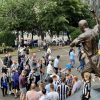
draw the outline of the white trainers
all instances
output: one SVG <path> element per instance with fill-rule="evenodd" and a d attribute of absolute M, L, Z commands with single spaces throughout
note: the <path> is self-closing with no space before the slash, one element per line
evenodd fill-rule
<path fill-rule="evenodd" d="M 93 77 L 92 81 L 95 82 L 95 79 Z"/>
<path fill-rule="evenodd" d="M 11 93 L 11 91 L 9 91 L 9 96 Z"/>

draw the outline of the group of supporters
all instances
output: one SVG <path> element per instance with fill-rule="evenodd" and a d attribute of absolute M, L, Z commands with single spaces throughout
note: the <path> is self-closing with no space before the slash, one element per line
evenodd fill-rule
<path fill-rule="evenodd" d="M 78 77 L 73 75 L 71 72 L 72 68 L 75 68 L 74 63 L 75 65 L 75 56 L 74 49 L 71 48 L 70 53 L 69 51 L 70 64 L 67 64 L 65 69 L 62 69 L 64 68 L 60 66 L 60 55 L 56 55 L 58 56 L 55 58 L 52 57 L 52 51 L 50 47 L 49 46 L 44 56 L 38 58 L 37 54 L 35 53 L 34 52 L 31 56 L 29 52 L 30 51 L 28 47 L 27 47 L 19 49 L 21 50 L 18 53 L 18 62 L 15 61 L 9 53 L 7 53 L 3 59 L 3 62 L 4 66 L 2 68 L 1 84 L 1 88 L 3 96 L 14 94 L 15 98 L 17 98 L 20 94 L 20 100 L 67 100 L 67 98 L 75 93 L 80 89 L 82 85 L 82 81 L 78 79 Z M 90 96 L 91 84 L 91 76 L 89 73 L 85 73 L 83 79 L 84 80 L 82 100 L 89 100 Z M 82 59 L 86 56 L 84 56 L 81 54 L 80 66 L 77 68 L 80 68 L 80 70 L 83 70 L 85 63 L 83 65 Z"/>

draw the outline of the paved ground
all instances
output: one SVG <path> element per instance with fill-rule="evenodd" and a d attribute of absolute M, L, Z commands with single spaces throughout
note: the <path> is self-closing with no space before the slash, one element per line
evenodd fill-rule
<path fill-rule="evenodd" d="M 61 67 L 65 67 L 66 64 L 69 63 L 69 58 L 68 54 L 69 50 L 69 47 L 62 47 L 64 48 L 60 47 L 58 50 L 58 48 L 54 48 L 56 49 L 52 51 L 52 56 L 55 57 L 58 55 L 62 56 L 61 57 L 60 65 Z M 0 90 L 0 100 L 15 100 L 15 98 L 12 96 L 10 96 L 2 97 L 1 92 Z M 38 51 L 37 54 L 38 58 L 40 58 L 46 53 L 43 51 Z M 74 68 L 72 71 L 73 75 L 75 75 L 79 76 L 80 80 L 81 78 L 81 76 L 79 72 L 77 72 Z M 92 84 L 94 84 L 91 86 L 96 86 L 94 85 L 98 84 L 98 79 L 97 82 L 93 82 Z M 76 56 L 76 66 L 79 64 Z M 78 100 L 80 99 L 71 98 L 73 99 L 68 99 L 71 100 Z M 79 97 L 80 95 L 81 94 L 77 94 L 76 97 Z M 13 59 L 16 59 L 16 57 L 13 57 Z M 92 99 L 95 100 L 100 100 L 98 99 Z M 16 99 L 17 100 L 20 100 L 18 99 L 20 98 Z M 77 50 L 76 49 L 76 51 L 77 51 Z M 99 91 L 99 93 L 100 93 L 100 92 Z M 94 95 L 95 95 L 95 94 L 94 93 Z"/>

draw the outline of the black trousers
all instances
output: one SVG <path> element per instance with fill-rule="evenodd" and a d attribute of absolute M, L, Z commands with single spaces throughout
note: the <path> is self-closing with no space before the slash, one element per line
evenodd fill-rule
<path fill-rule="evenodd" d="M 36 80 L 35 83 L 37 86 L 37 83 L 40 79 L 40 75 L 36 76 Z"/>
<path fill-rule="evenodd" d="M 81 100 L 89 100 L 91 98 L 87 98 L 84 96 L 83 95 Z"/>
<path fill-rule="evenodd" d="M 54 67 L 55 72 L 57 75 L 58 71 L 58 68 L 56 68 Z"/>
<path fill-rule="evenodd" d="M 7 95 L 7 88 L 2 88 L 2 94 L 3 96 Z"/>

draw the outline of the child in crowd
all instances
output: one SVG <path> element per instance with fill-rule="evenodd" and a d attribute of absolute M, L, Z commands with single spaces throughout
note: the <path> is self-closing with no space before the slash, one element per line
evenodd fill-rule
<path fill-rule="evenodd" d="M 89 100 L 91 96 L 90 97 L 91 87 L 91 74 L 89 72 L 85 72 L 83 76 L 84 81 L 83 88 L 82 99 L 80 100 Z"/>
<path fill-rule="evenodd" d="M 71 94 L 73 83 L 73 76 L 70 72 L 70 69 L 68 74 L 67 72 L 66 79 L 66 85 L 68 85 L 69 89 L 69 97 Z"/>

